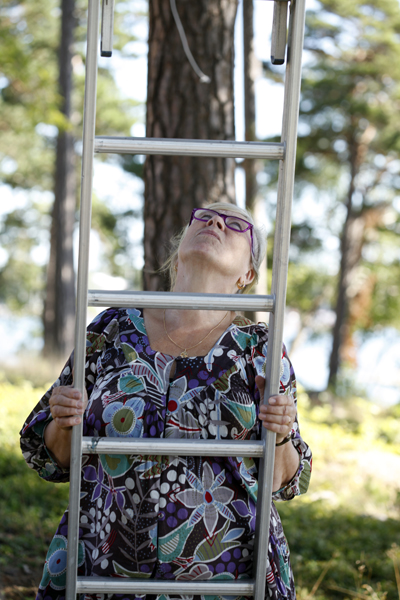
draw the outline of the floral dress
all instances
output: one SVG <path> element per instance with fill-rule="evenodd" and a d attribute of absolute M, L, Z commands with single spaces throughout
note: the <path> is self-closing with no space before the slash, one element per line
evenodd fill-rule
<path fill-rule="evenodd" d="M 239 457 L 209 457 L 101 454 L 82 456 L 78 574 L 86 576 L 138 577 L 172 580 L 227 580 L 251 578 L 257 491 L 257 459 Z M 89 400 L 84 417 L 84 436 L 218 439 L 235 440 L 258 439 L 262 425 L 258 419 L 259 396 L 255 383 L 255 375 L 264 373 L 268 334 L 266 324 L 255 325 L 237 316 L 206 356 L 185 358 L 175 357 L 155 351 L 149 346 L 142 310 L 111 308 L 101 313 L 88 327 L 85 375 Z M 49 407 L 51 387 L 29 416 L 21 432 L 21 446 L 25 460 L 44 479 L 55 482 L 68 482 L 69 470 L 58 467 L 47 450 L 43 431 L 52 418 Z M 287 543 L 277 509 L 272 505 L 269 544 L 269 562 L 266 574 L 266 597 L 275 600 L 296 598 Z M 48 551 L 37 600 L 62 600 L 65 594 L 68 509 L 63 516 Z M 285 487 L 274 493 L 274 500 L 288 500 L 307 490 L 311 469 L 311 452 L 300 436 L 297 421 L 292 428 L 292 442 L 299 455 L 299 467 L 293 478 Z M 280 393 L 296 395 L 296 384 L 292 366 L 283 347 L 280 386 Z M 53 387 L 72 384 L 73 354 Z M 95 594 L 83 598 L 134 599 L 137 595 Z M 163 595 L 148 596 L 147 600 L 170 600 Z M 216 596 L 195 596 L 196 600 L 218 600 Z M 177 367 L 171 377 L 173 363 Z"/>

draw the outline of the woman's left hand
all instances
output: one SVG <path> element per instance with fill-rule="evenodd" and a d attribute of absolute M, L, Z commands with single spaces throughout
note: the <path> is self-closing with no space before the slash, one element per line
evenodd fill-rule
<path fill-rule="evenodd" d="M 268 405 L 263 405 L 262 402 L 264 396 L 265 380 L 262 376 L 257 376 L 255 380 L 260 394 L 260 405 L 259 418 L 263 423 L 264 427 L 276 433 L 276 443 L 280 442 L 289 435 L 296 417 L 296 407 L 292 395 L 274 395 L 269 398 Z"/>

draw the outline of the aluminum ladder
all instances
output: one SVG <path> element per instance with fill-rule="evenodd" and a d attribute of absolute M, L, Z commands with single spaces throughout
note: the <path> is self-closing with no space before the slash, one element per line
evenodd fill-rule
<path fill-rule="evenodd" d="M 99 0 L 88 0 L 88 26 L 83 135 L 82 178 L 80 220 L 77 307 L 75 334 L 75 363 L 74 386 L 82 392 L 84 387 L 87 306 L 105 306 L 216 310 L 261 311 L 271 312 L 266 370 L 266 384 L 264 402 L 279 391 L 280 370 L 290 233 L 292 198 L 293 194 L 305 11 L 305 0 L 290 0 L 290 7 L 282 134 L 280 143 L 133 138 L 95 137 L 96 86 L 97 82 L 97 56 L 99 41 Z M 275 433 L 262 429 L 262 439 L 258 441 L 229 441 L 203 440 L 90 438 L 82 436 L 82 424 L 73 428 L 71 448 L 68 545 L 67 553 L 66 600 L 76 600 L 76 594 L 112 593 L 206 595 L 252 596 L 257 600 L 264 600 L 265 589 L 275 447 Z M 120 292 L 88 291 L 88 271 L 93 165 L 94 152 L 219 157 L 274 159 L 280 160 L 271 295 L 257 296 L 139 292 Z M 228 456 L 259 457 L 260 461 L 253 579 L 229 581 L 174 581 L 95 577 L 77 577 L 78 535 L 82 453 L 133 454 Z M 288 0 L 274 2 L 274 12 L 271 55 L 273 64 L 283 64 L 285 55 Z M 103 0 L 101 52 L 103 56 L 111 56 L 113 24 L 113 0 Z"/>

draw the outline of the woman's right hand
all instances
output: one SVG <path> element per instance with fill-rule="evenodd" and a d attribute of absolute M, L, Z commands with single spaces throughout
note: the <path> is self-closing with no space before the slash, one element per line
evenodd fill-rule
<path fill-rule="evenodd" d="M 86 389 L 84 391 L 84 396 L 83 401 L 81 392 L 71 386 L 57 386 L 59 387 L 54 387 L 49 401 L 50 409 L 55 425 L 60 429 L 65 430 L 70 430 L 74 425 L 78 425 L 81 421 L 82 415 L 86 408 L 88 401 Z"/>

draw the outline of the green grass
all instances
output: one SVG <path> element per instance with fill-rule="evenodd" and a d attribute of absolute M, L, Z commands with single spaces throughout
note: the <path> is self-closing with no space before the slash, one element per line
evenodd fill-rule
<path fill-rule="evenodd" d="M 335 401 L 334 406 L 322 403 L 314 407 L 304 393 L 299 400 L 303 436 L 314 450 L 314 469 L 309 493 L 291 502 L 278 504 L 291 550 L 298 600 L 333 600 L 357 598 L 364 600 L 400 600 L 400 579 L 397 583 L 395 569 L 400 565 L 400 430 L 399 426 L 400 406 L 384 411 L 361 399 L 354 398 L 349 401 Z M 18 433 L 25 419 L 44 391 L 24 382 L 8 383 L 0 384 L 0 405 L 2 418 L 0 424 L 0 598 L 7 600 L 21 600 L 34 598 L 48 546 L 68 501 L 68 485 L 52 484 L 40 480 L 36 473 L 28 469 L 20 453 Z"/>

